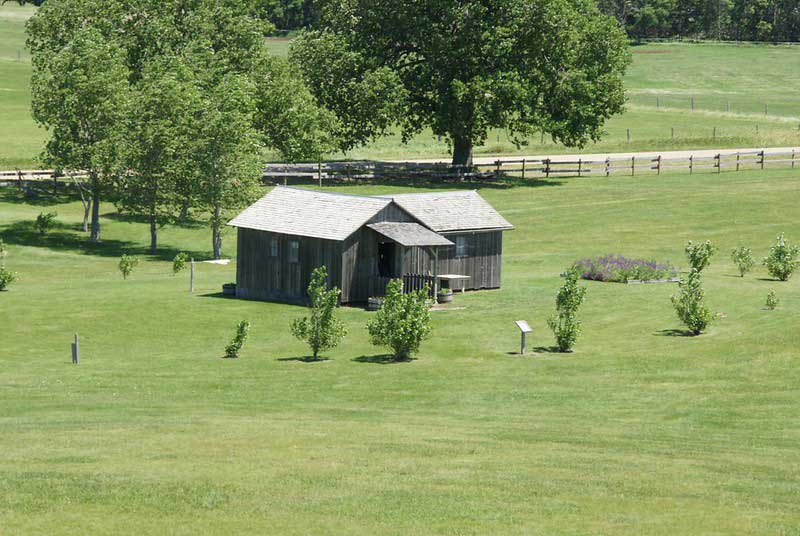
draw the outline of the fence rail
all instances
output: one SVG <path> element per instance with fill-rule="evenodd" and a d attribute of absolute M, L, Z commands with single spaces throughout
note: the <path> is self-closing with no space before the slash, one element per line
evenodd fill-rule
<path fill-rule="evenodd" d="M 569 177 L 651 174 L 659 175 L 663 172 L 684 170 L 691 174 L 705 169 L 715 172 L 775 168 L 800 168 L 800 150 L 785 152 L 768 152 L 761 150 L 721 152 L 711 155 L 668 157 L 660 155 L 651 156 L 611 157 L 603 159 L 503 159 L 466 167 L 440 163 L 409 163 L 366 161 L 303 163 L 291 164 L 266 164 L 263 176 L 264 183 L 298 183 L 311 182 L 319 184 L 356 181 L 393 180 L 429 182 L 458 181 L 492 181 L 510 178 L 521 180 L 549 179 L 553 177 Z M 21 190 L 28 189 L 35 183 L 52 183 L 54 190 L 84 176 L 79 173 L 68 176 L 58 175 L 52 170 L 0 171 L 0 186 L 17 185 Z"/>

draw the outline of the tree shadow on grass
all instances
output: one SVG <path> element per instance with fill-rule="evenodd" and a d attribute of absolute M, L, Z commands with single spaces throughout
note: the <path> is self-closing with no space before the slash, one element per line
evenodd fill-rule
<path fill-rule="evenodd" d="M 653 333 L 658 336 L 677 337 L 693 337 L 696 335 L 689 330 L 681 329 L 664 329 Z"/>
<path fill-rule="evenodd" d="M 312 356 L 300 356 L 298 357 L 292 357 L 278 358 L 277 361 L 290 362 L 315 363 L 325 362 L 331 359 L 324 357 L 319 357 L 315 358 Z"/>
<path fill-rule="evenodd" d="M 570 349 L 570 351 L 563 352 L 556 346 L 540 346 L 532 348 L 533 353 L 545 353 L 560 354 L 564 354 L 568 355 L 573 353 Z M 517 351 L 517 355 L 520 355 Z"/>
<path fill-rule="evenodd" d="M 88 242 L 88 234 L 82 233 L 80 224 L 70 225 L 56 222 L 53 229 L 44 235 L 39 232 L 32 221 L 20 221 L 9 225 L 0 233 L 0 237 L 8 244 L 33 247 L 42 247 L 57 251 L 69 251 L 105 257 L 117 257 L 123 254 L 136 255 L 152 260 L 169 261 L 173 260 L 176 255 L 183 250 L 172 247 L 160 247 L 155 255 L 151 254 L 149 248 L 130 241 L 102 239 L 99 243 Z M 212 257 L 209 252 L 186 252 L 191 256 L 199 259 Z"/>
<path fill-rule="evenodd" d="M 396 359 L 392 354 L 379 354 L 381 355 L 364 356 L 360 356 L 352 359 L 352 361 L 360 363 L 366 363 L 386 365 L 394 364 L 409 363 L 415 361 L 417 358 Z"/>
<path fill-rule="evenodd" d="M 103 213 L 102 217 L 109 220 L 128 223 L 139 223 L 149 225 L 149 216 L 114 211 L 114 212 Z M 208 222 L 190 217 L 185 220 L 172 220 L 167 223 L 172 226 L 189 229 L 198 229 L 208 227 Z M 159 229 L 164 228 L 163 224 Z"/>
<path fill-rule="evenodd" d="M 443 179 L 424 177 L 391 177 L 369 178 L 329 178 L 324 181 L 324 186 L 378 185 L 433 189 L 451 189 L 455 188 L 472 189 L 507 189 L 515 187 L 543 187 L 560 186 L 565 183 L 561 180 L 555 180 L 537 177 L 524 179 L 520 177 L 501 173 L 500 177 L 476 178 L 469 178 L 462 180 L 454 179 Z M 318 180 L 314 178 L 293 177 L 290 184 L 294 186 L 313 185 L 318 185 Z M 278 180 L 275 184 L 282 183 Z M 560 178 L 568 178 L 568 175 Z"/>
<path fill-rule="evenodd" d="M 53 193 L 52 188 L 47 189 L 46 184 L 42 184 L 40 187 L 36 188 L 27 187 L 23 192 L 13 187 L 8 187 L 0 188 L 0 202 L 29 205 L 40 207 L 46 207 L 80 201 L 80 194 L 73 188 L 65 188 L 62 183 L 56 193 Z"/>

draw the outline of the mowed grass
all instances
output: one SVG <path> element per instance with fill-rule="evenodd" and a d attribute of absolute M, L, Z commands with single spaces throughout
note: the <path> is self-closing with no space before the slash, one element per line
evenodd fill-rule
<path fill-rule="evenodd" d="M 207 228 L 166 226 L 161 232 L 164 255 L 143 260 L 130 279 L 123 281 L 115 266 L 122 250 L 142 254 L 148 239 L 147 225 L 116 216 L 110 204 L 103 205 L 103 246 L 88 250 L 79 231 L 80 203 L 63 197 L 25 204 L 13 189 L 0 192 L 0 233 L 10 246 L 7 264 L 21 279 L 0 297 L 0 532 L 12 534 L 251 533 L 310 534 L 795 534 L 800 520 L 800 277 L 785 283 L 771 281 L 761 266 L 742 280 L 728 258 L 729 249 L 744 243 L 761 257 L 780 231 L 799 241 L 800 175 L 790 171 L 551 180 L 508 188 L 486 186 L 479 191 L 518 227 L 505 235 L 503 289 L 458 295 L 449 310 L 433 312 L 434 333 L 413 362 L 387 364 L 384 350 L 369 345 L 364 326 L 371 314 L 353 307 L 339 310 L 350 332 L 342 345 L 317 363 L 303 362 L 308 350 L 289 335 L 288 323 L 305 312 L 301 307 L 219 298 L 220 284 L 234 279 L 235 266 L 198 265 L 196 294 L 188 294 L 188 274 L 171 275 L 172 252 L 185 249 L 201 259 L 210 241 Z M 670 261 L 684 268 L 683 245 L 688 240 L 712 240 L 721 248 L 703 279 L 717 321 L 706 335 L 685 338 L 668 300 L 676 285 L 633 286 L 590 282 L 581 316 L 585 327 L 574 354 L 555 354 L 546 324 L 563 269 L 578 258 L 612 252 Z M 220 359 L 238 320 L 252 321 L 251 337 L 238 360 Z M 40 211 L 58 211 L 61 226 L 48 237 L 37 237 L 30 224 Z M 527 319 L 534 328 L 526 357 L 519 356 L 516 319 Z M 336 189 L 353 193 L 407 191 L 411 188 L 361 185 Z M 79 332 L 82 364 L 70 365 L 69 342 Z M 777 311 L 765 311 L 764 300 L 770 288 L 782 299 Z M 225 253 L 235 257 L 235 234 L 226 236 Z"/>
<path fill-rule="evenodd" d="M 627 112 L 608 121 L 603 139 L 584 148 L 584 152 L 644 151 L 695 148 L 718 148 L 792 146 L 800 144 L 800 98 L 796 90 L 800 81 L 800 48 L 789 46 L 766 46 L 711 44 L 652 44 L 632 47 L 633 63 L 625 80 L 629 99 Z M 6 4 L 0 7 L 0 168 L 42 166 L 37 160 L 47 136 L 43 130 L 37 128 L 30 116 L 30 59 L 25 49 L 24 22 L 35 8 Z M 380 159 L 445 158 L 449 156 L 449 146 L 426 130 L 404 145 L 398 132 L 350 152 L 328 154 L 327 158 Z M 579 152 L 577 148 L 568 148 L 535 134 L 524 147 L 516 148 L 504 130 L 492 130 L 483 145 L 474 150 L 480 156 L 510 154 L 540 155 Z M 269 38 L 269 48 L 275 55 L 286 56 L 292 38 Z M 695 100 L 695 111 L 689 110 L 692 96 Z M 266 153 L 269 159 L 280 158 L 278 154 Z M 763 115 L 767 103 L 768 115 Z"/>

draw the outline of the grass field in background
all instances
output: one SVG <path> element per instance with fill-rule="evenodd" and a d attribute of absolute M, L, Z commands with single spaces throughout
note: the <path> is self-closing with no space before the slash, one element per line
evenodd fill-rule
<path fill-rule="evenodd" d="M 742 280 L 727 256 L 731 248 L 744 243 L 760 258 L 780 231 L 800 242 L 800 175 L 787 169 L 737 173 L 542 180 L 507 188 L 493 184 L 480 193 L 517 227 L 505 235 L 502 290 L 458 294 L 449 310 L 433 312 L 434 332 L 412 363 L 387 363 L 384 350 L 369 345 L 364 326 L 370 314 L 354 307 L 339 310 L 350 332 L 341 347 L 327 353 L 328 361 L 306 363 L 307 348 L 289 336 L 288 323 L 305 312 L 294 306 L 220 298 L 220 285 L 234 279 L 235 267 L 198 264 L 197 293 L 188 294 L 188 273 L 172 276 L 170 258 L 179 249 L 201 258 L 210 250 L 210 231 L 203 225 L 162 229 L 163 254 L 155 258 L 142 254 L 148 243 L 148 225 L 117 215 L 110 204 L 102 205 L 104 244 L 88 249 L 79 227 L 81 208 L 76 199 L 44 195 L 31 205 L 14 190 L 0 190 L 0 234 L 10 246 L 8 265 L 21 279 L 0 297 L 0 532 L 12 534 L 272 533 L 425 534 L 794 534 L 800 519 L 800 330 L 800 275 L 786 283 L 771 281 L 761 266 Z M 669 301 L 677 286 L 590 283 L 581 316 L 585 328 L 572 355 L 549 353 L 553 340 L 546 326 L 563 269 L 577 258 L 612 253 L 665 260 L 684 268 L 683 245 L 688 240 L 713 240 L 721 249 L 703 276 L 708 298 L 717 318 L 707 335 L 685 338 Z M 252 321 L 251 337 L 238 360 L 219 359 L 238 321 Z M 60 227 L 44 238 L 31 229 L 40 211 L 57 211 Z M 142 262 L 126 282 L 116 269 L 122 251 L 141 254 Z M 519 357 L 517 319 L 530 321 L 529 356 Z M 411 188 L 362 185 L 335 189 L 352 193 L 387 193 Z M 81 365 L 70 365 L 69 343 L 76 332 L 81 336 Z M 780 308 L 766 312 L 763 301 L 771 288 L 779 294 Z M 223 250 L 235 257 L 235 233 L 227 233 Z"/>
<path fill-rule="evenodd" d="M 630 102 L 626 113 L 607 122 L 607 134 L 601 142 L 587 146 L 585 152 L 784 146 L 800 144 L 800 95 L 795 91 L 800 81 L 800 48 L 788 46 L 770 46 L 707 44 L 651 44 L 632 47 L 634 61 L 626 80 Z M 30 117 L 29 58 L 24 48 L 24 20 L 35 8 L 6 4 L 0 8 L 0 169 L 35 166 L 46 134 L 37 128 Z M 415 157 L 447 157 L 448 145 L 424 131 L 404 146 L 397 133 L 346 154 L 330 154 L 329 158 L 401 159 Z M 579 151 L 533 136 L 528 145 L 518 149 L 510 141 L 505 131 L 493 131 L 483 146 L 476 148 L 476 155 L 573 153 Z M 274 54 L 286 56 L 291 40 L 287 38 L 272 38 L 269 43 Z M 695 98 L 695 112 L 689 110 L 691 97 Z M 769 116 L 764 116 L 764 103 L 769 105 Z M 726 101 L 731 102 L 731 113 L 726 113 Z M 660 108 L 656 107 L 656 95 L 660 100 Z"/>

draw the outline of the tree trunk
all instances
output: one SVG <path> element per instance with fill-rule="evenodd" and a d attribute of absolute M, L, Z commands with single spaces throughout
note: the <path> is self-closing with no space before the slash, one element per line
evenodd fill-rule
<path fill-rule="evenodd" d="M 215 207 L 212 222 L 212 239 L 213 255 L 215 260 L 221 258 L 222 237 L 221 236 L 221 207 Z"/>
<path fill-rule="evenodd" d="M 190 203 L 188 199 L 184 200 L 181 206 L 179 220 L 182 223 L 188 222 L 189 208 Z"/>
<path fill-rule="evenodd" d="M 458 135 L 453 135 L 453 153 L 452 166 L 460 166 L 467 167 L 472 166 L 472 160 L 473 144 L 471 138 Z"/>
<path fill-rule="evenodd" d="M 91 223 L 90 242 L 100 242 L 100 237 L 99 207 L 100 205 L 100 191 L 99 182 L 97 176 L 93 175 L 91 179 L 92 196 L 91 203 Z"/>
<path fill-rule="evenodd" d="M 150 251 L 154 256 L 157 252 L 157 226 L 156 215 L 152 211 L 149 217 L 150 229 L 151 240 L 150 245 Z"/>
<path fill-rule="evenodd" d="M 88 232 L 88 226 L 89 216 L 91 209 L 92 204 L 91 199 L 83 203 L 84 212 L 83 216 L 82 227 L 83 232 Z"/>

